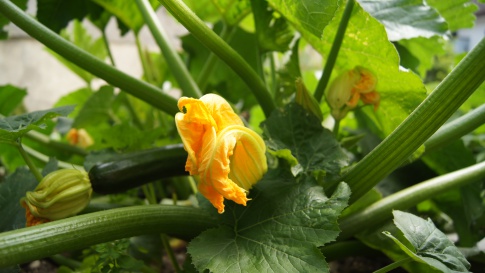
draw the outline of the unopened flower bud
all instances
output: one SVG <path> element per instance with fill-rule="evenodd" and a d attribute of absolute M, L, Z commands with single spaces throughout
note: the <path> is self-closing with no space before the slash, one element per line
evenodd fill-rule
<path fill-rule="evenodd" d="M 306 110 L 309 112 L 313 113 L 320 121 L 323 121 L 323 115 L 319 104 L 315 98 L 309 93 L 300 77 L 296 79 L 296 95 L 295 99 L 296 103 L 300 105 Z"/>
<path fill-rule="evenodd" d="M 87 173 L 81 170 L 63 169 L 51 173 L 44 177 L 34 191 L 30 191 L 26 193 L 26 197 L 22 198 L 21 203 L 27 210 L 27 215 L 31 215 L 34 219 L 28 219 L 27 226 L 34 225 L 36 221 L 45 222 L 41 219 L 50 220 L 56 220 L 75 215 L 84 209 L 89 203 L 92 192 L 92 188 Z"/>
<path fill-rule="evenodd" d="M 326 94 L 326 99 L 329 105 L 332 110 L 332 115 L 335 119 L 340 120 L 345 117 L 347 113 L 350 109 L 347 109 L 347 104 L 351 98 L 352 94 L 352 89 L 355 84 L 360 80 L 360 75 L 352 70 L 350 70 L 343 73 L 334 79 Z"/>

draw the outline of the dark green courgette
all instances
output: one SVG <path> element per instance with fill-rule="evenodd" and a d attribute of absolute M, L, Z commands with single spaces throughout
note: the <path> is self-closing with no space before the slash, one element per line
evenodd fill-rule
<path fill-rule="evenodd" d="M 156 180 L 175 176 L 188 175 L 185 169 L 185 163 L 187 159 L 187 152 L 183 149 L 183 145 L 176 144 L 129 154 L 120 155 L 119 159 L 113 161 L 96 164 L 89 171 L 89 176 L 92 186 L 94 192 L 106 194 L 122 192 Z"/>

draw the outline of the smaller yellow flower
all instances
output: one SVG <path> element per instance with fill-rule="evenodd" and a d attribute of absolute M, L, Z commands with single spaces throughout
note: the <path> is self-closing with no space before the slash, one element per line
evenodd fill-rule
<path fill-rule="evenodd" d="M 360 66 L 358 66 L 353 69 L 346 71 L 337 77 L 332 83 L 326 94 L 327 101 L 332 111 L 332 115 L 335 119 L 340 120 L 345 117 L 348 112 L 349 111 L 357 107 L 359 100 L 361 100 L 365 104 L 369 104 L 374 106 L 374 110 L 376 111 L 380 102 L 380 95 L 375 89 L 377 82 L 377 77 L 369 70 Z"/>
<path fill-rule="evenodd" d="M 94 144 L 94 142 L 92 138 L 86 130 L 81 128 L 81 129 L 72 128 L 67 134 L 66 138 L 70 144 L 83 148 L 86 148 Z"/>
<path fill-rule="evenodd" d="M 246 195 L 248 190 L 259 181 L 267 170 L 267 164 L 265 154 L 266 147 L 264 142 L 258 134 L 244 126 L 242 121 L 223 98 L 214 94 L 208 94 L 198 99 L 183 97 L 179 99 L 178 106 L 181 112 L 176 114 L 175 118 L 176 126 L 184 144 L 184 148 L 189 153 L 185 169 L 198 180 L 198 188 L 201 194 L 207 198 L 220 213 L 224 213 L 224 198 L 245 206 L 248 200 Z"/>

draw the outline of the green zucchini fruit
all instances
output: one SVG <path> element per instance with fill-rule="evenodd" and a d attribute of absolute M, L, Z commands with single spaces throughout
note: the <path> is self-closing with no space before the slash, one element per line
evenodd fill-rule
<path fill-rule="evenodd" d="M 108 194 L 122 192 L 159 179 L 167 178 L 176 176 L 189 175 L 185 170 L 185 163 L 187 159 L 187 153 L 180 143 L 175 145 L 170 145 L 148 150 L 121 155 L 118 159 L 108 162 L 99 163 L 93 166 L 88 172 L 92 187 L 94 192 L 102 194 Z"/>

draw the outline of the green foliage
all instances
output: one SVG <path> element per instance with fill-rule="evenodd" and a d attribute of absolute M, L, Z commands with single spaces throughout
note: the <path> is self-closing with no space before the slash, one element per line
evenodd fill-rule
<path fill-rule="evenodd" d="M 81 22 L 75 19 L 73 25 L 72 33 L 69 33 L 65 28 L 61 31 L 60 35 L 74 44 L 80 48 L 90 53 L 98 58 L 102 60 L 106 59 L 107 55 L 106 47 L 102 38 L 94 40 L 83 26 Z M 47 51 L 73 72 L 81 78 L 89 85 L 92 80 L 93 80 L 94 76 L 90 73 L 82 69 L 51 50 L 47 48 Z"/>
<path fill-rule="evenodd" d="M 294 175 L 302 174 L 311 175 L 323 171 L 329 174 L 338 175 L 341 168 L 348 164 L 348 158 L 330 131 L 322 127 L 317 117 L 306 111 L 296 103 L 290 103 L 283 109 L 275 111 L 261 126 L 265 135 L 268 148 L 276 151 L 288 148 L 299 163 L 291 169 Z"/>
<path fill-rule="evenodd" d="M 436 35 L 440 36 L 447 33 L 448 27 L 445 21 L 436 10 L 429 6 L 422 0 L 374 0 L 370 1 L 360 1 L 363 8 L 375 18 L 385 25 L 389 40 L 395 41 L 420 37 L 429 38 Z"/>
<path fill-rule="evenodd" d="M 113 14 L 125 25 L 132 30 L 137 34 L 145 23 L 143 19 L 142 15 L 137 6 L 135 1 L 128 1 L 106 0 L 92 0 L 96 3 L 101 6 L 106 10 Z M 154 9 L 158 8 L 160 4 L 157 0 L 150 0 L 150 3 Z"/>
<path fill-rule="evenodd" d="M 269 0 L 268 2 L 271 6 L 285 17 L 295 28 L 301 32 L 311 33 L 316 38 L 321 38 L 323 30 L 332 19 L 336 10 L 337 10 L 338 4 L 336 0 L 326 0 L 322 1 L 318 0 L 305 0 L 301 1 L 295 0 Z M 312 12 L 317 11 L 319 12 Z"/>
<path fill-rule="evenodd" d="M 394 211 L 394 222 L 407 240 L 407 242 L 403 242 L 389 233 L 384 234 L 392 239 L 404 252 L 417 262 L 426 264 L 430 267 L 444 273 L 461 272 L 468 272 L 470 265 L 463 255 L 453 243 L 449 240 L 445 234 L 438 230 L 429 218 L 427 222 L 421 218 L 408 213 L 398 211 Z"/>
<path fill-rule="evenodd" d="M 434 0 L 426 0 L 427 4 L 431 6 L 437 10 L 446 21 L 448 24 L 448 29 L 451 31 L 455 31 L 462 28 L 469 28 L 473 26 L 476 19 L 474 13 L 478 8 L 476 4 L 469 0 L 446 1 Z"/>
<path fill-rule="evenodd" d="M 18 107 L 27 93 L 25 89 L 23 89 L 10 85 L 3 85 L 5 86 L 0 86 L 0 115 L 7 116 L 11 114 L 14 110 L 14 109 Z"/>
<path fill-rule="evenodd" d="M 205 231 L 191 242 L 188 250 L 196 267 L 200 271 L 208 269 L 214 272 L 272 271 L 277 272 L 294 272 L 311 271 L 328 272 L 328 266 L 324 260 L 322 254 L 316 248 L 334 240 L 339 232 L 336 222 L 338 216 L 346 205 L 350 192 L 346 185 L 342 184 L 331 197 L 327 197 L 314 178 L 308 177 L 298 183 L 290 172 L 280 168 L 276 170 L 270 170 L 265 176 L 251 191 L 249 196 L 252 200 L 244 207 L 232 203 L 226 203 L 226 212 L 218 217 L 220 227 Z M 210 206 L 206 200 L 204 205 L 208 210 Z"/>
<path fill-rule="evenodd" d="M 29 131 L 36 128 L 46 128 L 46 121 L 58 116 L 65 116 L 69 114 L 74 108 L 73 106 L 65 106 L 52 109 L 40 111 L 37 111 L 25 114 L 14 116 L 12 116 L 0 119 L 0 142 L 8 143 L 12 143 L 21 137 Z"/>
<path fill-rule="evenodd" d="M 359 65 L 368 69 L 376 75 L 378 82 L 376 88 L 382 100 L 378 109 L 375 113 L 368 107 L 363 109 L 368 117 L 373 121 L 380 132 L 376 132 L 382 137 L 386 136 L 396 128 L 424 98 L 426 92 L 424 86 L 418 76 L 408 71 L 402 71 L 399 67 L 399 57 L 394 46 L 386 37 L 386 32 L 383 26 L 366 12 L 356 3 L 336 62 L 332 76 L 337 76 L 344 71 Z M 326 58 L 332 44 L 338 24 L 343 12 L 343 7 L 337 11 L 336 18 L 326 28 L 322 39 L 318 40 L 306 32 L 302 32 L 304 38 L 320 53 Z"/>

